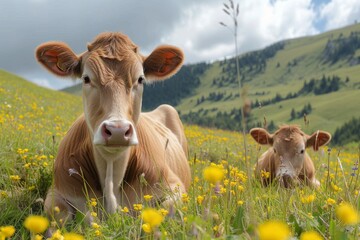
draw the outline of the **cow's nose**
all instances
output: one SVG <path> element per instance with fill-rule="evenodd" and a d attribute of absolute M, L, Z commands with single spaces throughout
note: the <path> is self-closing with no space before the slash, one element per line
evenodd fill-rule
<path fill-rule="evenodd" d="M 105 141 L 105 145 L 114 146 L 126 146 L 135 145 L 137 144 L 137 140 L 132 123 L 127 121 L 104 121 L 101 127 L 101 134 Z"/>

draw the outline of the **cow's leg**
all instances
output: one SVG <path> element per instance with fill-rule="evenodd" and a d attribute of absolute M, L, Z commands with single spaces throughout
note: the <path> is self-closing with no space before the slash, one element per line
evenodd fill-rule
<path fill-rule="evenodd" d="M 51 188 L 47 194 L 44 205 L 44 209 L 49 218 L 53 221 L 54 219 L 58 226 L 55 226 L 51 225 L 44 235 L 47 237 L 51 237 L 52 235 L 56 230 L 58 228 L 62 227 L 65 223 L 66 221 L 71 220 L 73 219 L 75 214 L 75 210 L 64 198 L 56 189 Z"/>
<path fill-rule="evenodd" d="M 67 220 L 71 220 L 74 216 L 75 212 L 75 210 L 64 198 L 56 189 L 50 189 L 46 197 L 44 207 L 46 213 L 59 224 L 63 225 Z"/>

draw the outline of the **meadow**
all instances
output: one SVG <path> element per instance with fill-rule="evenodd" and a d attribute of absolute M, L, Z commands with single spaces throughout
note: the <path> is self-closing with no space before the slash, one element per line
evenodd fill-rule
<path fill-rule="evenodd" d="M 359 239 L 360 235 L 358 220 L 359 198 L 359 172 L 358 165 L 360 158 L 359 147 L 354 145 L 334 148 L 324 147 L 317 152 L 308 151 L 315 163 L 321 187 L 317 189 L 301 186 L 291 189 L 285 189 L 275 183 L 265 189 L 253 176 L 253 169 L 257 159 L 266 148 L 257 144 L 248 136 L 244 136 L 240 133 L 190 126 L 184 126 L 190 149 L 189 161 L 192 171 L 192 183 L 188 193 L 181 196 L 181 200 L 169 208 L 148 206 L 149 196 L 132 207 L 140 214 L 137 218 L 129 215 L 129 209 L 119 205 L 119 212 L 101 221 L 95 212 L 97 208 L 102 208 L 101 203 L 94 199 L 89 199 L 89 206 L 93 209 L 94 223 L 90 225 L 84 222 L 82 213 L 76 214 L 75 221 L 61 228 L 49 239 L 247 239 Z M 82 113 L 82 105 L 80 97 L 70 95 L 38 87 L 6 72 L 0 70 L 0 239 L 44 239 L 43 233 L 48 224 L 57 227 L 50 219 L 37 218 L 33 216 L 45 216 L 43 212 L 43 201 L 47 190 L 51 185 L 53 163 L 59 142 L 73 122 Z M 304 125 L 303 129 L 306 133 L 308 128 Z"/>

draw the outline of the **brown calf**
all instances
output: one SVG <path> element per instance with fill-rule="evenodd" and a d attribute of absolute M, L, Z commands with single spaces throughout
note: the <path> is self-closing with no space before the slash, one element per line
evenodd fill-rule
<path fill-rule="evenodd" d="M 259 144 L 271 146 L 266 152 L 262 154 L 257 163 L 255 170 L 255 175 L 261 179 L 263 184 L 267 185 L 276 178 L 279 178 L 280 182 L 283 186 L 288 187 L 294 182 L 301 180 L 306 184 L 317 187 L 320 186 L 320 182 L 315 178 L 315 170 L 314 165 L 310 157 L 304 149 L 312 146 L 315 151 L 317 151 L 319 147 L 325 145 L 330 141 L 331 137 L 329 133 L 322 131 L 317 131 L 310 136 L 302 132 L 298 126 L 282 126 L 273 134 L 269 134 L 265 129 L 259 128 L 254 128 L 250 130 L 250 134 Z M 265 175 L 270 174 L 269 177 Z"/>
<path fill-rule="evenodd" d="M 78 211 L 89 214 L 87 204 L 89 198 L 102 199 L 107 213 L 114 213 L 120 205 L 132 208 L 132 204 L 142 201 L 142 195 L 149 194 L 154 195 L 157 200 L 173 201 L 172 195 L 163 196 L 167 189 L 174 192 L 176 197 L 187 190 L 190 184 L 190 170 L 187 160 L 187 143 L 184 133 L 182 124 L 175 109 L 167 105 L 162 105 L 152 112 L 146 113 L 141 113 L 143 85 L 146 81 L 153 81 L 165 79 L 176 73 L 183 63 L 183 54 L 180 49 L 170 46 L 161 46 L 156 49 L 147 57 L 141 55 L 137 46 L 126 36 L 120 33 L 102 33 L 94 41 L 87 46 L 88 50 L 77 56 L 68 46 L 60 42 L 51 42 L 40 45 L 36 51 L 36 56 L 39 62 L 51 72 L 59 76 L 66 77 L 79 78 L 83 80 L 83 96 L 84 114 L 77 119 L 60 144 L 58 153 L 54 166 L 54 185 L 49 191 L 45 201 L 45 208 L 48 214 L 53 214 L 53 209 L 57 206 L 61 209 L 61 214 L 55 214 L 57 219 L 69 219 Z"/>

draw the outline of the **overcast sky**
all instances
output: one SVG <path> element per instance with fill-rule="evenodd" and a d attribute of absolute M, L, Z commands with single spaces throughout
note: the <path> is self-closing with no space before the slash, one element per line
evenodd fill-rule
<path fill-rule="evenodd" d="M 223 5 L 227 0 L 69 0 L 0 0 L 0 68 L 20 75 L 40 85 L 58 89 L 73 83 L 53 76 L 37 64 L 34 57 L 34 49 L 41 43 L 52 40 L 63 41 L 70 45 L 77 54 L 86 50 L 86 44 L 92 41 L 97 34 L 106 31 L 119 31 L 128 35 L 140 48 L 144 54 L 148 54 L 157 46 L 161 44 L 171 44 L 180 47 L 185 51 L 186 63 L 192 63 L 220 59 L 234 54 L 234 45 L 231 33 L 228 29 L 220 25 L 221 21 L 231 26 L 230 18 L 222 11 Z M 360 20 L 360 0 L 234 0 L 240 4 L 239 25 L 239 42 L 240 53 L 259 49 L 281 40 L 315 34 L 348 25 Z"/>

